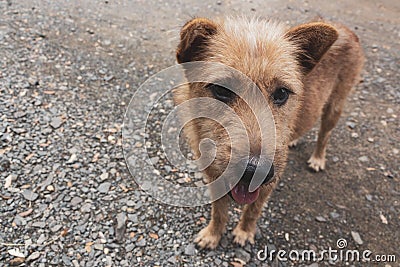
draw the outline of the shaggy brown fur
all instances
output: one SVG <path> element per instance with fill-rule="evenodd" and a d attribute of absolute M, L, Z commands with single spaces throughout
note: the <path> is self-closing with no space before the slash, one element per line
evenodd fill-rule
<path fill-rule="evenodd" d="M 248 241 L 253 244 L 257 220 L 265 203 L 284 170 L 289 146 L 313 127 L 317 120 L 321 117 L 321 124 L 316 147 L 309 161 L 309 166 L 316 171 L 323 170 L 325 166 L 325 152 L 329 135 L 339 119 L 347 94 L 358 81 L 364 58 L 361 47 L 355 34 L 342 25 L 322 22 L 312 22 L 288 29 L 278 23 L 255 19 L 233 18 L 217 21 L 200 18 L 195 18 L 186 23 L 181 31 L 181 40 L 177 50 L 177 59 L 179 63 L 198 61 L 218 62 L 238 70 L 248 77 L 258 86 L 269 105 L 274 117 L 276 132 L 276 149 L 273 163 L 275 171 L 274 179 L 261 186 L 258 198 L 253 203 L 246 205 L 239 223 L 233 232 L 235 242 L 243 246 Z M 187 124 L 185 131 L 195 155 L 199 157 L 199 141 L 207 137 L 215 141 L 217 149 L 216 157 L 213 163 L 203 173 L 210 182 L 218 178 L 227 166 L 232 151 L 233 157 L 239 157 L 242 152 L 239 144 L 231 144 L 227 133 L 220 124 L 208 119 L 196 119 Z M 215 248 L 218 244 L 227 222 L 230 197 L 227 195 L 212 203 L 211 221 L 208 226 L 199 233 L 195 241 L 202 247 Z M 228 104 L 243 121 L 249 137 L 251 153 L 255 154 L 259 153 L 262 132 L 251 110 L 258 107 L 249 107 L 240 99 L 236 99 Z M 175 103 L 179 104 L 189 99 L 200 97 L 215 97 L 202 83 L 196 83 L 177 89 L 174 93 Z M 291 93 L 286 103 L 280 106 L 273 102 L 271 96 L 282 86 L 290 89 Z M 195 113 L 199 107 L 194 106 L 189 112 Z M 221 114 L 220 120 L 230 120 Z"/>

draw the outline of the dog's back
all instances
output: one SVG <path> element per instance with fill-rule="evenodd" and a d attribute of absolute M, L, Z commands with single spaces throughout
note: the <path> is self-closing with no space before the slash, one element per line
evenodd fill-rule
<path fill-rule="evenodd" d="M 302 107 L 297 121 L 293 139 L 297 139 L 303 135 L 314 126 L 324 109 L 328 109 L 330 104 L 334 108 L 331 112 L 334 112 L 334 109 L 340 110 L 343 108 L 344 100 L 353 86 L 359 82 L 361 70 L 364 62 L 364 56 L 362 48 L 358 38 L 350 29 L 340 24 L 332 24 L 339 34 L 339 37 L 320 61 L 306 77 L 304 80 L 304 94 L 302 102 Z"/>

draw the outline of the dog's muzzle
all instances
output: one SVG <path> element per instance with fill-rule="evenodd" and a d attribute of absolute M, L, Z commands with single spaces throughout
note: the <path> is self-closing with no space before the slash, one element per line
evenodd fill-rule
<path fill-rule="evenodd" d="M 249 190 L 249 186 L 253 178 L 257 181 L 262 181 L 260 186 L 266 184 L 273 180 L 274 174 L 274 165 L 266 160 L 263 160 L 258 157 L 250 157 L 250 159 L 243 160 L 238 163 L 238 170 L 243 173 L 243 169 L 245 170 L 240 180 L 232 189 L 229 194 L 237 203 L 242 204 L 250 204 L 257 200 L 259 193 L 260 187 L 251 192 Z"/>

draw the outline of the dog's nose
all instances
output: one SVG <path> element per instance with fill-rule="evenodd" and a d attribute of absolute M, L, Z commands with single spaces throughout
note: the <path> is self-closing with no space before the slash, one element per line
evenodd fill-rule
<path fill-rule="evenodd" d="M 242 168 L 246 165 L 245 170 L 241 179 L 243 182 L 250 183 L 252 179 L 257 178 L 257 181 L 259 178 L 259 181 L 263 181 L 262 184 L 268 183 L 273 177 L 274 175 L 274 168 L 273 164 L 265 160 L 260 160 L 260 158 L 256 157 L 250 157 L 250 159 L 248 160 L 244 160 L 238 165 L 243 167 Z"/>

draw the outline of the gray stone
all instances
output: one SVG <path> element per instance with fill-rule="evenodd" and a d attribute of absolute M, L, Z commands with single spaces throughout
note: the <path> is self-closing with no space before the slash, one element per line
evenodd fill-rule
<path fill-rule="evenodd" d="M 373 196 L 369 194 L 365 195 L 365 196 L 368 201 L 372 201 L 373 200 Z"/>
<path fill-rule="evenodd" d="M 220 241 L 220 243 L 221 247 L 226 248 L 229 244 L 229 240 L 225 237 L 227 236 L 223 236 Z"/>
<path fill-rule="evenodd" d="M 64 264 L 64 266 L 71 266 L 72 264 L 71 260 L 70 259 L 67 255 L 63 254 L 62 256 L 62 260 Z"/>
<path fill-rule="evenodd" d="M 126 223 L 127 217 L 125 213 L 123 212 L 119 212 L 121 213 L 118 213 L 116 218 L 117 220 L 117 228 L 122 228 Z"/>
<path fill-rule="evenodd" d="M 251 256 L 250 253 L 249 253 L 243 249 L 241 248 L 239 248 L 235 250 L 235 257 L 241 260 L 246 263 L 250 261 Z"/>
<path fill-rule="evenodd" d="M 97 191 L 99 191 L 101 193 L 108 193 L 109 189 L 110 189 L 111 183 L 109 182 L 105 182 L 101 184 L 100 184 L 97 189 Z"/>
<path fill-rule="evenodd" d="M 350 129 L 354 129 L 356 125 L 354 122 L 348 121 L 347 120 L 346 124 Z"/>
<path fill-rule="evenodd" d="M 44 228 L 46 226 L 46 222 L 42 221 L 40 221 L 32 223 L 32 226 L 35 227 L 40 228 Z"/>
<path fill-rule="evenodd" d="M 192 243 L 189 244 L 185 247 L 184 254 L 190 256 L 192 256 L 196 254 L 196 249 L 194 244 Z"/>
<path fill-rule="evenodd" d="M 171 172 L 172 170 L 171 166 L 167 165 L 165 165 L 164 168 L 167 173 Z"/>
<path fill-rule="evenodd" d="M 143 237 L 142 239 L 136 242 L 136 244 L 138 247 L 142 247 L 146 246 L 146 241 Z"/>
<path fill-rule="evenodd" d="M 338 213 L 334 212 L 330 212 L 330 217 L 334 219 L 336 219 L 340 217 L 340 215 Z"/>
<path fill-rule="evenodd" d="M 12 128 L 12 130 L 13 132 L 19 134 L 27 132 L 26 131 L 26 129 L 22 128 Z"/>
<path fill-rule="evenodd" d="M 169 262 L 167 263 L 170 263 L 174 265 L 177 263 L 176 256 L 172 256 L 170 257 L 169 257 L 167 261 Z"/>
<path fill-rule="evenodd" d="M 362 245 L 363 243 L 362 239 L 361 238 L 359 233 L 354 231 L 351 231 L 351 234 L 354 240 L 358 245 Z"/>
<path fill-rule="evenodd" d="M 120 242 L 123 241 L 126 230 L 126 225 L 127 217 L 125 213 L 124 212 L 120 212 L 119 214 L 118 212 L 116 219 L 115 232 L 115 236 L 116 240 Z"/>
<path fill-rule="evenodd" d="M 128 252 L 133 251 L 136 246 L 134 245 L 136 244 L 128 244 L 125 248 L 126 251 Z"/>
<path fill-rule="evenodd" d="M 20 111 L 18 111 L 14 113 L 14 116 L 16 119 L 21 118 L 26 116 L 26 112 Z"/>
<path fill-rule="evenodd" d="M 58 232 L 62 227 L 62 225 L 61 224 L 57 224 L 57 225 L 52 226 L 50 230 L 53 232 Z"/>
<path fill-rule="evenodd" d="M 0 172 L 4 172 L 10 168 L 11 163 L 9 159 L 2 155 L 0 155 Z M 9 175 L 14 175 L 12 174 L 11 174 Z"/>
<path fill-rule="evenodd" d="M 76 162 L 77 160 L 77 155 L 76 154 L 72 154 L 66 163 L 68 164 L 72 164 Z"/>
<path fill-rule="evenodd" d="M 55 129 L 58 129 L 63 123 L 62 118 L 60 117 L 56 117 L 52 118 L 52 119 L 50 123 L 50 126 Z"/>
<path fill-rule="evenodd" d="M 18 226 L 22 226 L 26 225 L 26 220 L 24 218 L 17 214 L 14 218 L 14 221 L 13 222 Z"/>
<path fill-rule="evenodd" d="M 93 245 L 93 248 L 96 250 L 103 250 L 104 249 L 104 245 L 99 243 L 97 243 Z"/>
<path fill-rule="evenodd" d="M 28 189 L 25 189 L 22 193 L 25 199 L 31 201 L 35 201 L 38 197 L 39 195 L 36 193 Z"/>
<path fill-rule="evenodd" d="M 41 234 L 38 239 L 36 243 L 39 245 L 42 245 L 46 240 L 46 236 L 43 234 Z"/>
<path fill-rule="evenodd" d="M 109 175 L 107 172 L 105 172 L 100 175 L 100 179 L 103 181 L 107 179 L 108 179 Z"/>
<path fill-rule="evenodd" d="M 135 223 L 138 223 L 138 218 L 137 214 L 128 214 L 128 218 L 131 222 Z M 160 232 L 163 230 L 158 231 Z"/>
<path fill-rule="evenodd" d="M 136 202 L 132 200 L 128 200 L 126 203 L 127 206 L 132 207 L 136 205 Z"/>
<path fill-rule="evenodd" d="M 26 261 L 29 262 L 31 262 L 39 258 L 41 254 L 39 253 L 41 252 L 36 251 L 32 253 L 27 257 Z"/>
<path fill-rule="evenodd" d="M 82 212 L 86 213 L 90 212 L 92 205 L 90 203 L 86 203 L 82 205 L 81 210 Z"/>
<path fill-rule="evenodd" d="M 159 157 L 157 156 L 155 157 L 150 158 L 151 163 L 154 165 L 158 163 L 159 159 Z"/>
<path fill-rule="evenodd" d="M 104 77 L 104 80 L 107 82 L 112 81 L 110 80 L 114 79 L 114 76 L 112 75 L 108 75 Z"/>
<path fill-rule="evenodd" d="M 72 198 L 70 202 L 72 206 L 75 206 L 79 204 L 83 201 L 82 198 L 76 196 Z"/>

